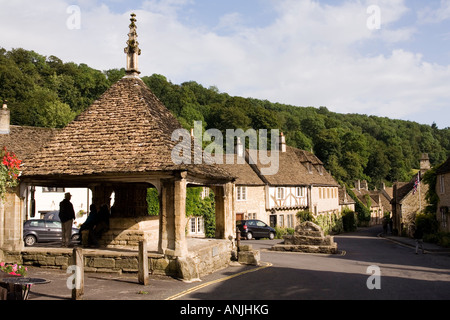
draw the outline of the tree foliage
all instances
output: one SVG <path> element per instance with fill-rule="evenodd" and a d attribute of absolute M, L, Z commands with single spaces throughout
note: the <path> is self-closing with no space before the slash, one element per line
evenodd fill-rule
<path fill-rule="evenodd" d="M 215 87 L 206 88 L 194 81 L 185 82 L 181 84 L 173 84 L 164 76 L 155 74 L 141 78 L 153 92 L 178 119 L 184 128 L 191 129 L 194 121 L 202 121 L 204 130 L 215 128 L 225 133 L 225 129 L 278 129 L 284 132 L 288 145 L 314 152 L 338 181 L 350 185 L 356 180 L 368 180 L 370 187 L 379 187 L 383 182 L 388 185 L 396 181 L 410 181 L 412 169 L 419 169 L 419 158 L 422 153 L 428 153 L 433 165 L 442 163 L 450 153 L 450 128 L 439 129 L 436 124 L 426 125 L 408 121 L 356 114 L 342 114 L 331 112 L 325 107 L 300 107 L 251 98 L 235 97 L 222 93 Z M 113 69 L 102 72 L 91 68 L 83 64 L 65 63 L 55 56 L 45 57 L 34 52 L 21 49 L 6 50 L 0 48 L 0 99 L 7 99 L 11 110 L 12 123 L 18 125 L 54 127 L 63 127 L 78 114 L 84 110 L 110 86 L 125 74 L 125 69 Z"/>

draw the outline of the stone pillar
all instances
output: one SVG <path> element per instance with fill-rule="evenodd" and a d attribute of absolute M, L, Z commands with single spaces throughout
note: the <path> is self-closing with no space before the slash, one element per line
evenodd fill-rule
<path fill-rule="evenodd" d="M 215 199 L 216 226 L 216 239 L 228 239 L 233 240 L 236 236 L 235 223 L 234 202 L 234 198 L 233 183 L 229 183 L 218 187 L 214 187 Z"/>
<path fill-rule="evenodd" d="M 24 201 L 19 194 L 19 189 L 18 187 L 6 193 L 4 201 L 1 201 L 0 208 L 0 247 L 6 250 L 15 252 L 23 250 L 23 232 L 24 212 L 23 207 Z"/>
<path fill-rule="evenodd" d="M 167 255 L 181 257 L 186 256 L 188 252 L 187 247 L 185 231 L 186 223 L 186 190 L 187 184 L 186 179 L 187 173 L 183 171 L 179 176 L 172 180 L 166 180 L 162 181 L 161 203 L 160 210 L 160 227 L 158 248 L 159 252 Z"/>

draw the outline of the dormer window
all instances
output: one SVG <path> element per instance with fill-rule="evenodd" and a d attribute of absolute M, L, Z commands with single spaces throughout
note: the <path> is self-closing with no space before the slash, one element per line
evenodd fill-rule
<path fill-rule="evenodd" d="M 323 175 L 323 166 L 322 165 L 318 165 L 317 168 L 318 171 L 320 175 Z"/>

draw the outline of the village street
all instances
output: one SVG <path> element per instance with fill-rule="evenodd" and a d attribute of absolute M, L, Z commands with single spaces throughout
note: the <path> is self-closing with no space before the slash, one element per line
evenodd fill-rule
<path fill-rule="evenodd" d="M 245 244 L 251 243 L 255 249 L 261 249 L 261 261 L 268 262 L 271 266 L 256 272 L 243 275 L 218 284 L 209 286 L 182 297 L 181 299 L 264 300 L 293 300 L 326 299 L 352 300 L 356 299 L 373 300 L 381 299 L 392 300 L 441 300 L 450 299 L 450 255 L 433 253 L 415 255 L 415 249 L 376 236 L 382 231 L 379 226 L 354 233 L 341 235 L 335 237 L 339 250 L 343 252 L 338 256 L 271 252 L 267 250 L 275 241 L 264 240 L 258 241 L 244 241 Z M 376 282 L 375 278 L 371 278 L 372 272 L 367 273 L 370 266 L 378 266 L 380 273 L 380 289 L 369 290 L 366 282 L 375 286 Z"/>
<path fill-rule="evenodd" d="M 230 267 L 203 278 L 201 282 L 186 283 L 172 278 L 152 276 L 148 286 L 138 285 L 136 276 L 123 274 L 118 276 L 111 275 L 85 274 L 85 300 L 177 300 L 183 304 L 190 300 L 192 305 L 197 305 L 210 300 L 219 300 L 226 302 L 252 301 L 256 303 L 273 300 L 360 300 L 443 300 L 450 299 L 450 254 L 434 252 L 416 255 L 413 248 L 379 237 L 380 226 L 334 237 L 341 254 L 334 255 L 324 255 L 272 252 L 267 249 L 281 240 L 242 241 L 246 244 L 252 244 L 254 249 L 261 250 L 261 266 Z M 34 286 L 30 294 L 30 300 L 70 300 L 71 291 L 65 286 L 69 275 L 63 271 L 32 268 L 31 276 L 44 278 L 51 280 L 50 284 Z M 370 266 L 379 267 L 379 278 L 371 272 L 367 273 Z"/>

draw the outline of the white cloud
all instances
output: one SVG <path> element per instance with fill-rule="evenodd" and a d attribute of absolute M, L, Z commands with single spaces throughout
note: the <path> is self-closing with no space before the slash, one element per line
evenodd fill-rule
<path fill-rule="evenodd" d="M 418 12 L 418 17 L 420 22 L 423 23 L 439 23 L 450 18 L 450 1 L 448 0 L 442 0 L 440 1 L 440 5 L 437 9 L 433 9 L 428 6 Z"/>
<path fill-rule="evenodd" d="M 311 0 L 274 0 L 277 19 L 263 28 L 244 27 L 245 16 L 238 13 L 227 13 L 217 24 L 217 28 L 193 27 L 182 22 L 183 11 L 194 0 L 148 0 L 137 11 L 139 41 L 143 53 L 140 59 L 140 68 L 144 76 L 159 72 L 176 83 L 193 80 L 208 86 L 215 85 L 221 90 L 232 95 L 239 95 L 304 106 L 326 106 L 333 111 L 366 113 L 392 117 L 405 117 L 432 107 L 444 107 L 449 100 L 450 92 L 444 85 L 450 82 L 450 67 L 427 63 L 421 55 L 401 49 L 402 41 L 411 41 L 416 31 L 413 25 L 396 27 L 396 23 L 409 11 L 403 0 L 346 1 L 339 5 L 330 5 Z M 0 33 L 4 47 L 23 47 L 47 55 L 55 55 L 66 61 L 84 63 L 101 70 L 125 67 L 125 57 L 123 50 L 126 44 L 130 12 L 118 14 L 111 12 L 105 4 L 82 6 L 81 30 L 69 30 L 66 26 L 68 1 L 44 0 L 39 2 L 22 0 L 11 1 L 0 0 Z M 381 8 L 381 30 L 368 30 L 367 25 L 367 7 L 374 4 Z M 388 53 L 380 51 L 368 56 L 357 50 L 372 42 L 394 48 Z M 220 34 L 225 28 L 228 32 Z"/>

